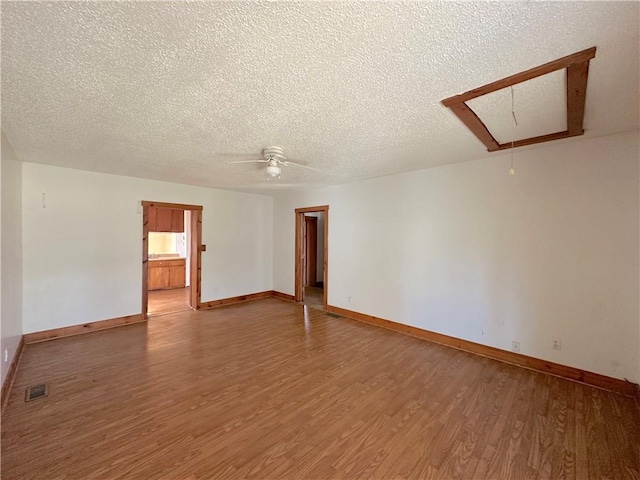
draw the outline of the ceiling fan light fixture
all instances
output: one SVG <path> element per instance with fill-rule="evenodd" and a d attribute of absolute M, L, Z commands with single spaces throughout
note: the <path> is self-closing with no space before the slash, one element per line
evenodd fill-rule
<path fill-rule="evenodd" d="M 289 160 L 284 154 L 283 148 L 278 147 L 270 147 L 263 149 L 263 157 L 258 159 L 250 160 L 243 160 L 226 162 L 230 164 L 249 163 L 266 163 L 266 167 L 264 171 L 266 179 L 279 178 L 282 172 L 282 168 L 285 167 L 294 166 L 312 170 L 317 170 L 317 169 L 306 165 Z"/>
<path fill-rule="evenodd" d="M 269 164 L 266 168 L 265 172 L 268 177 L 270 177 L 274 178 L 280 176 L 281 172 L 281 168 L 279 166 L 275 165 Z"/>

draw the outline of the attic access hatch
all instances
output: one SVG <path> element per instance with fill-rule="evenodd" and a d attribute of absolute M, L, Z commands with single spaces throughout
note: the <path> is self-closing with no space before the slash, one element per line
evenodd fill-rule
<path fill-rule="evenodd" d="M 588 72 L 590 60 L 595 57 L 596 46 L 576 53 L 474 89 L 442 100 L 442 104 L 451 109 L 456 115 L 487 148 L 491 152 L 582 135 L 584 132 L 583 128 Z M 478 116 L 467 104 L 471 100 L 494 93 L 506 88 L 544 76 L 566 68 L 566 121 L 565 130 L 519 139 L 511 139 L 502 143 L 497 140 Z M 551 111 L 557 111 L 561 106 L 556 104 Z M 554 122 L 557 128 L 558 122 Z"/>

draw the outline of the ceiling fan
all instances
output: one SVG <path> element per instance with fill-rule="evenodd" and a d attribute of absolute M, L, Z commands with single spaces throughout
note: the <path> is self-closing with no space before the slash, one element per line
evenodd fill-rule
<path fill-rule="evenodd" d="M 268 147 L 262 150 L 262 158 L 260 159 L 233 161 L 227 162 L 228 164 L 251 163 L 266 163 L 265 175 L 269 178 L 279 178 L 281 174 L 282 168 L 280 167 L 286 167 L 292 165 L 316 171 L 318 169 L 291 161 L 284 154 L 284 150 L 279 147 Z"/>

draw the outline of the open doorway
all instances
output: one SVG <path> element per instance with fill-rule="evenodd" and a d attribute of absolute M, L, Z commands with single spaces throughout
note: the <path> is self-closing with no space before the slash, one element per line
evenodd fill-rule
<path fill-rule="evenodd" d="M 328 206 L 320 206 L 295 209 L 296 221 L 296 251 L 295 274 L 295 300 L 313 308 L 326 309 L 328 294 L 327 270 L 328 264 Z"/>
<path fill-rule="evenodd" d="M 152 316 L 200 308 L 201 277 L 200 272 L 202 245 L 202 206 L 163 203 L 143 201 L 143 269 L 142 308 L 144 317 Z"/>

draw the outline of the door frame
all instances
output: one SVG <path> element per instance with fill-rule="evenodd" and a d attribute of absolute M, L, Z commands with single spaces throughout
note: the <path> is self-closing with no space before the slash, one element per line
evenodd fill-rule
<path fill-rule="evenodd" d="M 150 207 L 170 208 L 190 211 L 190 253 L 189 257 L 190 265 L 190 307 L 195 310 L 201 309 L 201 255 L 203 250 L 202 241 L 202 215 L 203 207 L 199 205 L 194 205 L 149 201 L 141 201 L 143 222 L 142 247 L 142 313 L 143 319 L 148 319 L 148 259 L 149 211 Z"/>
<path fill-rule="evenodd" d="M 295 293 L 294 298 L 296 302 L 302 301 L 304 297 L 304 255 L 303 255 L 305 247 L 304 242 L 304 230 L 305 226 L 304 213 L 313 213 L 324 212 L 324 240 L 323 283 L 323 299 L 325 310 L 328 304 L 328 243 L 329 205 L 323 205 L 321 206 L 295 208 Z"/>

